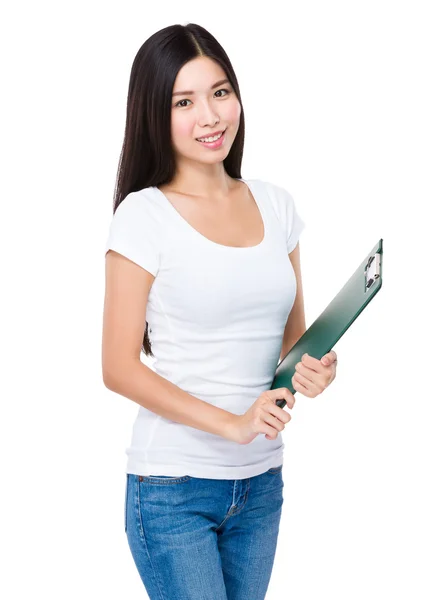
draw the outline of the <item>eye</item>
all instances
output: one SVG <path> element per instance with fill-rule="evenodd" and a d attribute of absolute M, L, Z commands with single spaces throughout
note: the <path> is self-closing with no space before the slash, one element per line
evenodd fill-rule
<path fill-rule="evenodd" d="M 230 90 L 223 88 L 219 90 L 216 91 L 225 91 L 226 93 L 226 95 L 230 93 Z M 221 95 L 220 97 L 222 97 Z"/>
<path fill-rule="evenodd" d="M 177 106 L 181 105 L 182 102 L 190 102 L 190 100 L 186 99 L 184 99 L 180 101 L 175 104 L 175 107 L 179 107 Z"/>
<path fill-rule="evenodd" d="M 183 102 L 192 102 L 188 99 L 183 99 L 175 104 L 174 106 L 177 107 Z M 221 89 L 216 91 L 215 94 L 222 91 L 226 92 L 226 94 L 227 96 L 230 92 L 231 91 L 225 88 L 223 88 Z M 218 96 L 220 98 L 225 96 Z M 182 106 L 185 107 L 187 106 Z"/>

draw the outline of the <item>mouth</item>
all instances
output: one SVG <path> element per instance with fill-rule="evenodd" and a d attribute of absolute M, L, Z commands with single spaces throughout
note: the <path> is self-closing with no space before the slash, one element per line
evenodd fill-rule
<path fill-rule="evenodd" d="M 201 141 L 203 138 L 204 140 L 211 137 L 213 138 L 220 133 L 220 137 L 218 137 L 216 141 L 221 138 L 227 129 L 227 128 L 223 130 L 212 135 L 208 136 L 204 136 L 200 138 L 196 138 L 195 137 L 196 141 Z"/>

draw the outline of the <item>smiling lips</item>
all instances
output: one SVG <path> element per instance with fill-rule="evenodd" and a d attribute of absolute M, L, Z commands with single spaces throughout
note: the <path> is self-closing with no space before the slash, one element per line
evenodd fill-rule
<path fill-rule="evenodd" d="M 210 149 L 214 149 L 220 147 L 224 144 L 226 130 L 224 130 L 224 131 L 220 136 L 220 137 L 215 140 L 211 142 L 204 142 L 200 140 L 197 139 L 198 143 L 201 143 L 205 147 Z"/>
<path fill-rule="evenodd" d="M 218 131 L 206 136 L 203 136 L 199 138 L 196 138 L 197 141 L 204 141 L 210 139 L 208 138 L 213 138 L 218 135 L 221 134 L 223 134 L 225 130 L 221 130 L 223 131 Z M 214 141 L 216 141 L 215 139 Z M 220 136 L 221 138 L 221 135 Z"/>

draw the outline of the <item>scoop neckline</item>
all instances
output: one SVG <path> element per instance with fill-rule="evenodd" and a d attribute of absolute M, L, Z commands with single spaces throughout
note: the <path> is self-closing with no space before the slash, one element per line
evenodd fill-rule
<path fill-rule="evenodd" d="M 263 238 L 259 243 L 253 246 L 230 246 L 218 243 L 206 237 L 196 229 L 180 214 L 167 197 L 157 186 L 152 186 L 153 188 L 177 216 L 180 221 L 196 235 L 204 240 L 208 243 L 221 248 L 238 251 L 252 251 L 263 247 L 268 236 L 268 229 L 264 212 L 260 201 L 257 199 L 256 194 L 253 188 L 251 180 L 246 180 L 242 178 L 235 178 L 236 180 L 241 181 L 248 187 L 255 202 L 259 210 L 263 224 Z"/>

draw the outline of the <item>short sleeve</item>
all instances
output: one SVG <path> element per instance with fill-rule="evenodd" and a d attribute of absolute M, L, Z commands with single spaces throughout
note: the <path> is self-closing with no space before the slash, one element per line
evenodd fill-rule
<path fill-rule="evenodd" d="M 294 250 L 298 242 L 301 233 L 305 227 L 305 223 L 298 213 L 292 196 L 286 189 L 269 181 L 260 180 L 265 185 L 267 194 L 272 204 L 278 220 L 285 236 L 288 254 Z"/>
<path fill-rule="evenodd" d="M 300 235 L 306 225 L 299 215 L 297 211 L 293 197 L 286 191 L 286 231 L 288 254 L 292 252 L 295 248 L 299 240 Z"/>
<path fill-rule="evenodd" d="M 152 199 L 138 190 L 127 195 L 118 206 L 112 218 L 104 250 L 105 255 L 109 249 L 116 251 L 156 276 L 158 272 L 160 263 L 161 225 L 155 205 Z"/>

